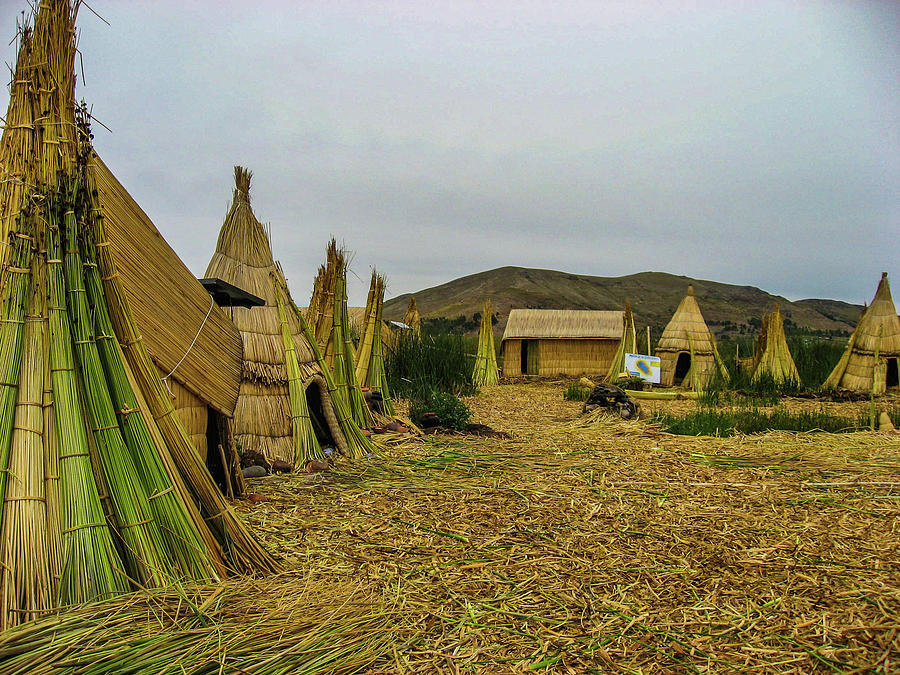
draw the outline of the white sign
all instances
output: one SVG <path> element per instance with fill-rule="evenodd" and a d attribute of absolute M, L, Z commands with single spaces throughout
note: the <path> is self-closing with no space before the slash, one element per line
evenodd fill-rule
<path fill-rule="evenodd" d="M 659 357 L 637 354 L 626 353 L 624 366 L 626 371 L 632 376 L 639 377 L 646 382 L 660 384 L 661 363 Z"/>

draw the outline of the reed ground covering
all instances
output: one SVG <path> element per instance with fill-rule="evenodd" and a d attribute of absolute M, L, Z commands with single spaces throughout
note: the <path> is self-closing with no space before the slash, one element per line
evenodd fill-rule
<path fill-rule="evenodd" d="M 261 479 L 251 486 L 270 500 L 241 510 L 269 546 L 308 576 L 363 584 L 380 590 L 382 606 L 396 612 L 391 649 L 372 664 L 372 673 L 657 672 L 895 672 L 900 666 L 900 518 L 900 435 L 868 432 L 835 435 L 777 432 L 728 438 L 687 438 L 664 434 L 646 424 L 598 416 L 578 418 L 581 403 L 563 400 L 564 382 L 494 386 L 467 400 L 477 421 L 511 433 L 511 440 L 431 437 L 382 450 L 381 456 L 322 475 Z M 864 411 L 865 403 L 823 403 L 803 400 L 786 403 L 794 410 L 821 406 L 852 418 Z M 645 413 L 693 409 L 695 402 L 645 402 Z"/>
<path fill-rule="evenodd" d="M 645 420 L 658 411 L 682 414 L 698 406 L 692 401 L 642 401 L 645 419 L 631 422 L 596 414 L 580 416 L 581 403 L 561 396 L 570 381 L 520 383 L 487 388 L 466 400 L 478 421 L 511 434 L 509 440 L 433 435 L 382 447 L 376 457 L 343 464 L 328 474 L 284 476 L 250 480 L 251 490 L 269 497 L 255 506 L 241 501 L 237 511 L 290 568 L 284 575 L 263 581 L 232 582 L 184 600 L 157 600 L 136 609 L 124 600 L 105 616 L 71 615 L 78 648 L 66 648 L 64 632 L 39 623 L 32 633 L 47 637 L 40 650 L 42 672 L 118 672 L 135 661 L 91 661 L 117 652 L 173 665 L 167 672 L 219 672 L 217 659 L 230 655 L 222 672 L 545 673 L 891 673 L 900 670 L 900 434 L 866 432 L 847 434 L 774 433 L 726 438 L 692 438 L 665 434 Z M 790 410 L 820 409 L 854 418 L 867 404 L 788 400 Z M 29 640 L 19 632 L 0 638 L 0 659 Z M 316 645 L 313 659 L 293 644 Z"/>

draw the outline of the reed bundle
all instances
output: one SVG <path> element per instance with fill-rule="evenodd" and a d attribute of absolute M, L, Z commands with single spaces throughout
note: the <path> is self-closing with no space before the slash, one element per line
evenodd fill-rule
<path fill-rule="evenodd" d="M 473 376 L 473 383 L 476 387 L 497 384 L 499 380 L 493 329 L 492 314 L 490 299 L 485 299 L 483 306 Z"/>
<path fill-rule="evenodd" d="M 299 324 L 314 354 L 321 371 L 321 375 L 325 382 L 329 396 L 336 418 L 336 424 L 342 433 L 334 439 L 343 444 L 338 448 L 351 458 L 358 458 L 374 453 L 376 449 L 374 445 L 353 420 L 347 399 L 340 396 L 338 386 L 334 376 L 325 362 L 325 358 L 316 341 L 312 330 L 303 314 L 290 297 L 283 275 L 279 276 L 273 275 L 273 280 L 281 289 L 287 305 Z"/>
<path fill-rule="evenodd" d="M 789 349 L 784 331 L 783 319 L 777 302 L 772 312 L 763 318 L 756 351 L 754 356 L 752 380 L 757 382 L 762 376 L 770 377 L 777 385 L 789 381 L 800 385 L 800 376 Z"/>
<path fill-rule="evenodd" d="M 373 270 L 366 306 L 363 316 L 363 325 L 359 343 L 356 353 L 356 378 L 359 384 L 381 394 L 384 413 L 391 417 L 395 411 L 391 399 L 385 371 L 383 332 L 385 328 L 382 316 L 385 285 L 384 277 Z"/>
<path fill-rule="evenodd" d="M 97 187 L 99 165 L 91 147 L 87 112 L 74 104 L 75 2 L 46 0 L 39 5 L 33 31 L 23 31 L 8 119 L 30 122 L 26 128 L 6 129 L 0 144 L 4 187 L 0 189 L 0 219 L 6 250 L 0 270 L 0 562 L 0 627 L 5 628 L 42 615 L 55 606 L 105 599 L 138 586 L 151 588 L 185 580 L 216 581 L 231 569 L 272 571 L 278 567 L 226 504 L 178 420 L 164 386 L 135 325 L 103 224 L 104 212 Z M 42 111 L 32 119 L 20 106 Z M 19 193 L 6 183 L 20 181 Z"/>
<path fill-rule="evenodd" d="M 341 400 L 341 408 L 348 410 L 352 421 L 361 429 L 372 426 L 372 416 L 365 402 L 357 374 L 347 306 L 346 278 L 347 266 L 347 253 L 332 239 L 326 248 L 326 264 L 324 270 L 317 278 L 318 290 L 314 289 L 313 295 L 323 299 L 322 303 L 330 301 L 330 307 L 323 304 L 317 318 L 318 324 L 315 329 L 316 343 L 324 358 L 323 369 L 330 369 L 335 386 L 334 396 Z"/>
<path fill-rule="evenodd" d="M 633 315 L 630 301 L 626 301 L 623 317 L 622 332 L 622 336 L 615 354 L 606 375 L 607 382 L 615 382 L 625 370 L 625 355 L 629 353 L 637 353 L 637 341 Z"/>
<path fill-rule="evenodd" d="M 421 320 L 415 296 L 410 296 L 410 298 L 407 309 L 404 316 L 403 323 L 410 327 L 416 335 L 421 334 Z"/>

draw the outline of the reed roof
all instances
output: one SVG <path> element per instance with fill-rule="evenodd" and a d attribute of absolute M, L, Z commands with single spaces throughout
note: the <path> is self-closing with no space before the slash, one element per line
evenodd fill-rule
<path fill-rule="evenodd" d="M 171 376 L 194 394 L 222 413 L 231 416 L 235 408 L 240 381 L 242 350 L 240 335 L 226 314 L 212 302 L 212 298 L 161 235 L 150 219 L 98 156 L 94 160 L 99 200 L 103 206 L 108 235 L 134 316 L 152 358 L 163 373 L 175 371 Z"/>
<path fill-rule="evenodd" d="M 900 321 L 891 294 L 887 273 L 883 273 L 874 297 L 871 303 L 862 316 L 854 332 L 853 349 L 856 353 L 874 356 L 876 350 L 884 357 L 900 355 Z"/>
<path fill-rule="evenodd" d="M 242 371 L 244 379 L 261 383 L 285 385 L 287 381 L 274 275 L 284 283 L 283 273 L 274 260 L 268 234 L 252 211 L 249 192 L 252 173 L 244 168 L 236 165 L 233 201 L 219 234 L 217 246 L 206 271 L 206 276 L 219 278 L 264 300 L 266 305 L 250 308 L 234 307 L 232 317 L 243 341 L 244 350 Z M 290 315 L 288 319 L 304 379 L 320 372 L 313 353 L 295 316 Z"/>
<path fill-rule="evenodd" d="M 714 340 L 710 331 L 703 317 L 694 294 L 693 285 L 689 285 L 685 296 L 678 306 L 672 318 L 664 329 L 657 346 L 656 352 L 689 352 L 692 348 L 695 355 L 708 355 L 716 352 Z"/>
<path fill-rule="evenodd" d="M 575 310 L 511 309 L 502 340 L 513 339 L 617 339 L 621 336 L 623 317 L 623 311 Z"/>

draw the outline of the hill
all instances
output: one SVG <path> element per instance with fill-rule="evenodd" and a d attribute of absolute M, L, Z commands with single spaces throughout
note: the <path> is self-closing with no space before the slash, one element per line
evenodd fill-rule
<path fill-rule="evenodd" d="M 603 277 L 572 274 L 558 271 L 515 267 L 504 267 L 459 278 L 414 294 L 423 319 L 470 317 L 480 311 L 483 298 L 490 297 L 494 311 L 498 314 L 497 332 L 501 335 L 511 308 L 569 309 L 617 309 L 623 307 L 626 300 L 631 300 L 637 326 L 651 325 L 656 334 L 669 320 L 689 285 L 693 284 L 702 311 L 711 329 L 719 335 L 753 333 L 763 315 L 770 311 L 774 302 L 779 302 L 788 327 L 792 325 L 811 331 L 838 334 L 850 333 L 859 317 L 861 306 L 826 299 L 812 299 L 793 302 L 752 286 L 739 286 L 658 272 L 645 272 L 619 277 Z M 401 321 L 411 294 L 405 294 L 384 302 L 384 317 Z"/>

